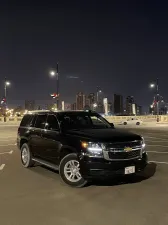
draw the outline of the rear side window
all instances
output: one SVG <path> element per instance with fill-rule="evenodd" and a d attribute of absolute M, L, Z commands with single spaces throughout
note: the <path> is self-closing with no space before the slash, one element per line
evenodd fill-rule
<path fill-rule="evenodd" d="M 57 120 L 55 116 L 53 115 L 48 115 L 47 122 L 47 126 L 46 126 L 48 130 L 58 130 L 59 129 L 59 125 Z"/>
<path fill-rule="evenodd" d="M 47 117 L 47 115 L 38 115 L 35 123 L 35 127 L 38 128 L 44 129 Z"/>
<path fill-rule="evenodd" d="M 20 124 L 20 126 L 25 127 L 29 126 L 33 118 L 33 115 L 30 115 L 28 114 L 24 116 Z"/>

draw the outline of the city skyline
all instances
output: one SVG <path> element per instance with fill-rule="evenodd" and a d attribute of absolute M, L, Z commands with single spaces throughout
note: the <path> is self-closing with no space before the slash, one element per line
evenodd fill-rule
<path fill-rule="evenodd" d="M 74 101 L 70 103 L 71 102 L 66 102 L 61 100 L 59 106 L 59 110 L 91 110 L 95 111 L 99 113 L 107 113 L 110 115 L 126 115 L 128 116 L 150 114 L 156 115 L 166 115 L 168 112 L 168 104 L 164 100 L 163 96 L 159 95 L 158 108 L 157 105 L 157 101 L 155 100 L 156 96 L 154 98 L 153 103 L 149 106 L 147 110 L 144 110 L 144 107 L 140 105 L 134 97 L 135 96 L 128 96 L 125 98 L 120 94 L 113 93 L 112 98 L 108 99 L 103 93 L 100 87 L 97 87 L 97 92 L 88 93 L 78 92 L 74 97 Z M 7 104 L 7 110 L 8 114 L 14 112 L 22 114 L 27 111 L 38 110 L 53 110 L 53 111 L 57 110 L 57 100 L 54 94 L 51 94 L 52 99 L 49 101 L 43 101 L 40 103 L 32 99 L 28 99 L 24 101 L 24 104 L 16 105 L 18 106 L 11 107 Z M 3 109 L 4 111 L 3 105 L 1 105 L 0 114 L 3 114 Z M 107 109 L 105 105 L 107 101 Z M 157 113 L 158 110 L 158 114 Z"/>
<path fill-rule="evenodd" d="M 72 101 L 70 102 L 64 100 L 66 99 L 60 99 L 60 103 L 59 105 L 61 108 L 61 102 L 63 101 L 67 104 L 71 105 L 73 104 L 77 104 L 77 95 L 81 93 L 84 95 L 84 101 L 83 106 L 87 106 L 87 101 L 89 100 L 90 96 L 90 95 L 94 95 L 94 101 L 92 98 L 92 104 L 97 103 L 102 103 L 104 98 L 107 98 L 109 103 L 109 104 L 113 104 L 113 108 L 114 108 L 115 102 L 114 98 L 116 97 L 114 96 L 120 96 L 122 99 L 120 106 L 115 106 L 123 109 L 121 111 L 120 109 L 120 114 L 124 109 L 127 111 L 126 108 L 127 108 L 126 103 L 127 105 L 127 98 L 129 97 L 133 97 L 134 101 L 134 103 L 140 106 L 140 105 L 136 99 L 135 100 L 134 96 L 123 96 L 122 94 L 118 93 L 111 93 L 110 97 L 109 97 L 103 92 L 101 87 L 99 87 L 100 89 L 99 97 L 98 98 L 99 100 L 97 101 L 97 95 L 98 91 L 97 87 L 94 93 L 93 89 L 91 93 L 88 93 L 80 91 L 75 94 L 72 98 Z M 10 104 L 10 102 L 6 105 L 10 108 L 16 108 L 19 106 L 23 107 L 21 108 L 26 108 L 25 106 L 26 102 L 34 102 L 35 108 L 42 107 L 40 108 L 45 108 L 46 105 L 51 105 L 56 103 L 56 98 L 51 96 L 53 95 L 51 93 L 50 95 L 50 99 L 44 100 L 31 99 L 31 98 L 20 101 L 15 101 L 19 104 Z M 148 112 L 149 106 L 152 106 L 150 105 L 152 104 L 148 105 L 147 110 L 146 109 L 144 110 L 142 111 Z M 113 113 L 118 114 L 119 112 L 118 110 L 118 113 L 116 112 Z M 164 98 L 161 95 L 162 99 Z M 144 105 L 143 108 L 144 109 Z"/>
<path fill-rule="evenodd" d="M 136 99 L 132 96 L 128 96 L 124 99 L 122 95 L 114 93 L 111 99 L 108 99 L 99 88 L 95 94 L 94 92 L 90 93 L 78 92 L 74 97 L 74 101 L 70 102 L 61 101 L 59 105 L 59 109 L 63 108 L 62 107 L 62 102 L 66 109 L 67 104 L 70 107 L 67 109 L 76 110 L 81 110 L 86 109 L 97 110 L 101 112 L 105 111 L 104 110 L 104 101 L 106 98 L 109 106 L 109 111 L 114 113 L 115 115 L 124 114 L 132 114 L 132 104 L 136 104 L 136 107 L 143 107 L 136 103 Z M 53 94 L 52 97 L 53 100 L 49 102 L 51 103 L 43 102 L 41 103 L 43 104 L 39 104 L 34 100 L 25 100 L 24 102 L 24 106 L 21 107 L 27 110 L 34 110 L 39 108 L 40 106 L 40 109 L 46 109 L 48 108 L 45 108 L 49 106 L 53 108 L 53 106 L 57 108 L 56 103 L 57 101 Z M 127 108 L 127 103 L 130 104 L 130 109 Z M 131 101 L 126 101 L 130 98 L 134 100 Z"/>

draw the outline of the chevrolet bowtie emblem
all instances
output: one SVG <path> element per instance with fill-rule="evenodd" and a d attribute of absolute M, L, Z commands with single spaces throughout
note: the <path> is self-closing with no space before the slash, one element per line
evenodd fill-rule
<path fill-rule="evenodd" d="M 125 146 L 124 151 L 129 152 L 127 151 L 132 151 L 132 148 L 130 147 L 126 147 Z"/>

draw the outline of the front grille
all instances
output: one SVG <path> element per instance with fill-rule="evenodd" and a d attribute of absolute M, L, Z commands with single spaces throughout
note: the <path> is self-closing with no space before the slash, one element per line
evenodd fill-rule
<path fill-rule="evenodd" d="M 121 150 L 125 148 L 126 147 L 136 148 L 141 147 L 142 143 L 141 144 L 141 140 L 136 140 L 138 141 L 124 142 L 110 143 L 106 145 L 106 149 L 108 150 L 112 150 L 115 149 L 115 150 L 119 149 Z"/>
<path fill-rule="evenodd" d="M 127 152 L 123 152 L 125 151 L 118 152 L 112 151 L 108 152 L 109 159 L 114 160 L 127 160 L 136 158 L 140 157 L 141 153 L 141 149 L 137 149 L 139 150 L 134 150 Z"/>
<path fill-rule="evenodd" d="M 116 143 L 109 143 L 106 145 L 106 149 L 103 151 L 104 157 L 107 160 L 128 160 L 135 159 L 141 157 L 141 153 L 142 145 L 141 140 L 137 140 L 137 141 L 124 142 Z M 133 150 L 128 151 L 124 150 L 127 148 L 131 148 Z"/>

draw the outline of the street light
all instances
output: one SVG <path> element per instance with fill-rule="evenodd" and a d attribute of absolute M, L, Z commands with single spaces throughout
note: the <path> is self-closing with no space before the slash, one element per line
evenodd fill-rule
<path fill-rule="evenodd" d="M 8 81 L 7 80 L 5 77 L 4 88 L 4 94 L 6 104 L 7 102 L 6 98 L 7 100 L 7 87 L 10 86 L 11 83 Z M 4 117 L 4 122 L 6 122 L 6 109 L 7 111 L 6 106 L 5 104 Z"/>
<path fill-rule="evenodd" d="M 55 74 L 55 71 L 50 71 L 50 75 L 53 76 L 55 76 L 56 72 Z"/>
<path fill-rule="evenodd" d="M 158 78 L 157 78 L 155 83 L 152 83 L 150 84 L 150 88 L 156 88 L 156 98 L 157 112 L 157 122 L 159 122 L 159 82 Z"/>
<path fill-rule="evenodd" d="M 8 81 L 6 81 L 6 86 L 9 86 L 10 84 L 10 82 Z"/>
<path fill-rule="evenodd" d="M 57 64 L 56 71 L 54 70 L 52 70 L 48 73 L 53 77 L 57 76 L 56 77 L 57 82 L 56 85 L 56 92 L 57 104 L 56 102 L 57 106 L 57 109 L 59 109 L 59 79 L 58 66 L 58 62 Z"/>
<path fill-rule="evenodd" d="M 6 79 L 5 77 L 4 89 L 5 91 L 4 96 L 6 99 L 7 91 L 7 87 L 10 86 L 11 83 L 10 82 L 6 80 Z"/>
<path fill-rule="evenodd" d="M 154 88 L 155 86 L 154 82 L 153 84 L 152 82 L 150 85 L 150 88 Z"/>

